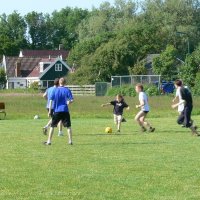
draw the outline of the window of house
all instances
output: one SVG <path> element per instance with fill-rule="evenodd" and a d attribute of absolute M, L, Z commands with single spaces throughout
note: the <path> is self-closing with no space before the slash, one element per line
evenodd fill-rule
<path fill-rule="evenodd" d="M 62 71 L 62 64 L 55 64 L 55 71 Z"/>
<path fill-rule="evenodd" d="M 42 87 L 43 86 L 45 89 L 47 86 L 47 81 L 43 81 Z"/>

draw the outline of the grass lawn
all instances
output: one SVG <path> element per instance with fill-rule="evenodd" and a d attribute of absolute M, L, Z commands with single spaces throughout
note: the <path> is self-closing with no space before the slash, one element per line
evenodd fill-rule
<path fill-rule="evenodd" d="M 156 133 L 147 134 L 149 133 L 141 134 L 138 127 L 132 119 L 136 109 L 125 113 L 127 122 L 122 124 L 122 130 L 120 134 L 115 134 L 115 127 L 113 124 L 111 107 L 103 109 L 97 106 L 111 99 L 107 97 L 101 98 L 95 98 L 79 97 L 71 108 L 74 145 L 72 146 L 67 145 L 67 141 L 66 132 L 64 137 L 58 137 L 56 128 L 51 147 L 42 145 L 42 141 L 46 141 L 46 136 L 42 135 L 41 128 L 46 122 L 46 112 L 44 108 L 45 102 L 37 96 L 16 96 L 9 97 L 5 95 L 0 97 L 0 101 L 6 102 L 8 116 L 7 120 L 0 120 L 0 199 L 4 200 L 11 199 L 43 200 L 47 199 L 58 200 L 66 199 L 81 200 L 132 200 L 136 199 L 141 200 L 169 200 L 200 199 L 200 170 L 199 166 L 200 160 L 200 138 L 191 136 L 189 130 L 179 127 L 175 122 L 177 113 L 169 109 L 170 98 L 155 98 L 152 107 L 152 112 L 149 116 L 149 120 L 156 128 Z M 114 130 L 114 134 L 105 134 L 103 129 L 107 126 L 111 126 Z M 127 98 L 127 102 L 133 107 L 136 99 Z M 39 113 L 42 119 L 38 120 L 33 120 L 33 115 Z M 193 117 L 196 122 L 200 121 L 200 116 L 196 115 Z M 194 109 L 194 113 L 198 114 L 198 109 Z M 194 104 L 199 105 L 197 99 Z M 165 110 L 169 111 L 167 115 Z"/>

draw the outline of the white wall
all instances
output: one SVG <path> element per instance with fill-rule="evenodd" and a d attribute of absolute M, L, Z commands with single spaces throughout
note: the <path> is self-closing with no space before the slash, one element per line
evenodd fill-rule
<path fill-rule="evenodd" d="M 37 81 L 35 82 L 39 82 L 39 79 L 37 77 L 23 78 L 10 77 L 9 79 L 8 77 L 7 85 L 7 89 L 12 89 L 21 88 L 25 88 L 29 87 L 31 83 Z"/>

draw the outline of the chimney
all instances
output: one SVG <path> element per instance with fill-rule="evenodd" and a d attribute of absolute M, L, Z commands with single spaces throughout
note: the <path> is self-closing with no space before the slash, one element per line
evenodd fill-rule
<path fill-rule="evenodd" d="M 59 44 L 59 50 L 63 50 L 63 44 Z"/>
<path fill-rule="evenodd" d="M 20 77 L 21 75 L 21 62 L 19 61 L 17 61 L 15 65 L 15 77 Z"/>
<path fill-rule="evenodd" d="M 60 58 L 62 60 L 63 60 L 62 55 L 61 53 Z"/>
<path fill-rule="evenodd" d="M 23 54 L 22 50 L 20 50 L 20 52 L 19 57 L 21 57 L 19 58 L 24 57 Z"/>

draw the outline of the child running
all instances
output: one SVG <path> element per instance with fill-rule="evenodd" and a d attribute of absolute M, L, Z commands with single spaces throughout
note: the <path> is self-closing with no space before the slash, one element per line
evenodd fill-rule
<path fill-rule="evenodd" d="M 103 104 L 100 106 L 104 107 L 109 105 L 113 105 L 114 106 L 113 111 L 114 118 L 114 122 L 117 126 L 117 132 L 120 132 L 121 124 L 122 120 L 123 110 L 125 107 L 128 111 L 129 109 L 129 107 L 124 100 L 123 96 L 118 94 L 119 95 L 117 95 L 115 100 L 110 102 L 110 103 Z"/>
<path fill-rule="evenodd" d="M 149 109 L 148 98 L 146 94 L 143 90 L 143 85 L 141 84 L 137 84 L 135 88 L 136 92 L 139 93 L 139 103 L 141 104 L 137 105 L 136 104 L 136 108 L 140 108 L 141 110 L 136 114 L 135 119 L 141 128 L 142 133 L 143 132 L 147 131 L 147 128 L 149 132 L 153 132 L 155 131 L 155 127 L 154 129 L 146 120 L 145 122 L 145 119 L 149 111 Z"/>

